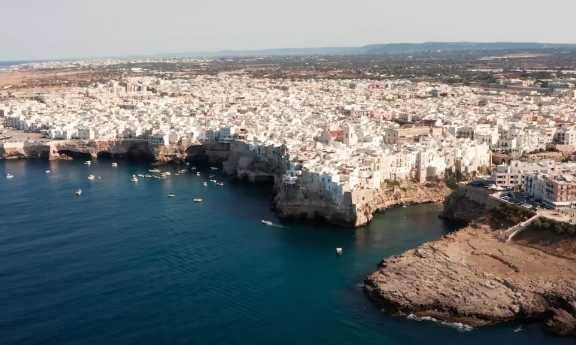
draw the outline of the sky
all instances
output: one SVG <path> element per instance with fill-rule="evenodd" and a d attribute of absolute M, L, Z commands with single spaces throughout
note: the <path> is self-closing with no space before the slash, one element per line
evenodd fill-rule
<path fill-rule="evenodd" d="M 383 43 L 441 41 L 501 41 L 564 43 L 576 43 L 576 1 L 572 0 L 361 0 L 69 0 L 0 0 L 0 60 L 18 60 L 93 57 L 252 49 L 361 46 L 366 44 Z"/>

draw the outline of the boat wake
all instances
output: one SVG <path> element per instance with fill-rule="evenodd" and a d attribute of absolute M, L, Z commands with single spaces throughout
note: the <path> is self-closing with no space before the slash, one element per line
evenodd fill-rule
<path fill-rule="evenodd" d="M 448 322 L 439 320 L 432 317 L 425 316 L 423 317 L 419 317 L 413 314 L 408 314 L 407 319 L 418 321 L 429 321 L 434 322 L 441 325 L 457 329 L 459 331 L 464 332 L 468 332 L 473 330 L 473 327 L 459 322 Z"/>
<path fill-rule="evenodd" d="M 268 226 L 272 227 L 281 228 L 285 228 L 285 227 L 279 224 L 276 224 L 270 221 L 266 220 L 261 220 L 261 224 L 262 223 Z"/>

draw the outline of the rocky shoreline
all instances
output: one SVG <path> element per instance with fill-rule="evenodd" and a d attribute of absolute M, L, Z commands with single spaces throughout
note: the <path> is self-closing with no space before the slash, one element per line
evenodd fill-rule
<path fill-rule="evenodd" d="M 295 186 L 290 187 L 282 184 L 282 176 L 285 172 L 283 167 L 275 163 L 274 159 L 265 159 L 256 156 L 246 143 L 238 142 L 205 144 L 199 143 L 165 146 L 152 146 L 142 140 L 106 141 L 89 141 L 72 140 L 68 141 L 48 141 L 32 143 L 3 143 L 0 147 L 0 159 L 43 159 L 52 160 L 114 158 L 151 161 L 155 164 L 165 164 L 191 162 L 222 166 L 223 172 L 233 178 L 254 183 L 266 182 L 273 184 L 273 207 L 280 218 L 287 220 L 320 220 L 334 225 L 353 228 L 360 227 L 370 223 L 376 213 L 398 206 L 427 203 L 438 203 L 443 201 L 449 190 L 443 182 L 427 184 L 420 184 L 406 181 L 402 182 L 385 183 L 378 189 L 359 189 L 345 193 L 342 200 L 335 200 L 326 195 L 309 177 Z"/>
<path fill-rule="evenodd" d="M 497 237 L 499 229 L 494 228 L 495 219 L 493 215 L 498 208 L 486 209 L 486 205 L 466 198 L 466 192 L 458 191 L 458 197 L 448 198 L 445 216 L 464 215 L 475 215 L 476 220 L 466 228 L 382 262 L 377 270 L 365 280 L 365 290 L 369 297 L 387 312 L 405 317 L 430 318 L 443 322 L 456 323 L 477 327 L 513 322 L 539 321 L 545 323 L 547 329 L 557 334 L 576 336 L 576 251 L 576 238 L 571 235 L 556 237 L 538 227 L 530 228 L 511 242 L 503 242 Z M 471 212 L 463 210 L 472 205 L 480 206 Z"/>

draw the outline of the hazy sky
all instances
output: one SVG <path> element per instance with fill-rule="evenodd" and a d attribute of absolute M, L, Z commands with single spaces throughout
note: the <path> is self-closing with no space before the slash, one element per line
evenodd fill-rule
<path fill-rule="evenodd" d="M 373 43 L 440 41 L 528 41 L 576 43 L 576 0 L 478 0 L 231 0 L 0 0 L 0 60 L 21 59 L 35 59 L 223 50 L 300 47 L 355 46 Z"/>

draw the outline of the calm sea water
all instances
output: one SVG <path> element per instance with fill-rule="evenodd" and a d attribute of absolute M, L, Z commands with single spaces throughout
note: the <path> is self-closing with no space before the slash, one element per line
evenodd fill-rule
<path fill-rule="evenodd" d="M 207 188 L 202 185 L 206 178 L 189 175 L 172 177 L 166 180 L 142 180 L 136 185 L 129 181 L 131 173 L 145 172 L 148 166 L 123 163 L 116 170 L 107 162 L 100 162 L 91 168 L 76 162 L 13 161 L 0 163 L 0 344 L 155 344 L 489 344 L 573 344 L 573 340 L 548 336 L 537 326 L 524 327 L 523 332 L 513 333 L 513 326 L 498 327 L 464 333 L 430 323 L 402 320 L 385 315 L 368 301 L 359 286 L 365 276 L 375 269 L 380 260 L 441 236 L 449 230 L 437 217 L 437 206 L 424 206 L 392 210 L 380 216 L 368 227 L 355 231 L 328 226 L 293 224 L 275 228 L 261 224 L 262 219 L 278 222 L 270 208 L 270 190 L 252 185 L 227 183 L 222 187 L 211 184 Z M 343 257 L 335 256 L 335 247 L 344 247 Z M 86 178 L 91 173 L 103 178 L 92 182 Z M 72 194 L 78 187 L 84 190 L 79 199 Z M 192 201 L 197 196 L 205 199 L 200 205 Z M 10 180 L 3 178 L 8 171 L 16 176 Z"/>

